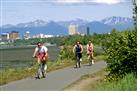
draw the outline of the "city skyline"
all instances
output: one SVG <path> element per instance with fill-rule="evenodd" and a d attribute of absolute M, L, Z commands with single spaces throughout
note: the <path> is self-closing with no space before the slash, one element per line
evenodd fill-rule
<path fill-rule="evenodd" d="M 78 19 L 78 18 L 89 21 L 100 20 L 107 17 L 116 16 L 127 17 L 131 18 L 133 14 L 132 13 L 132 7 L 133 9 L 132 3 L 128 0 L 30 0 L 28 1 L 24 0 L 20 1 L 16 0 L 1 0 L 1 7 L 0 9 L 1 13 L 0 18 L 1 16 L 1 22 L 0 26 L 3 25 L 7 24 L 11 24 L 15 25 L 15 24 L 27 22 L 34 21 L 38 19 L 46 21 L 66 21 Z"/>

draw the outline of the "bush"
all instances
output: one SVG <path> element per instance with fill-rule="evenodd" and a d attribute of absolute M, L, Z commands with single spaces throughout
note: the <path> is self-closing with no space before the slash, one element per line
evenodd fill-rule
<path fill-rule="evenodd" d="M 65 59 L 74 60 L 75 58 L 73 51 L 73 47 L 71 46 L 62 46 L 60 52 L 59 56 L 60 54 L 59 58 L 62 60 Z"/>
<path fill-rule="evenodd" d="M 104 44 L 104 45 L 106 49 L 106 52 L 108 56 L 106 63 L 107 61 L 107 68 L 109 72 L 110 72 L 108 76 L 109 76 L 110 80 L 124 77 L 127 73 L 132 73 L 132 72 L 136 74 L 137 74 L 137 36 L 136 38 L 137 34 L 137 30 L 133 31 L 118 32 L 115 30 L 113 30 L 109 38 Z"/>

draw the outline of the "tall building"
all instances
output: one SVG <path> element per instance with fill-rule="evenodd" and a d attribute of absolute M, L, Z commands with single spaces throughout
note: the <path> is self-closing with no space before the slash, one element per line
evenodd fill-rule
<path fill-rule="evenodd" d="M 91 28 L 87 27 L 87 35 L 90 35 L 90 29 Z"/>
<path fill-rule="evenodd" d="M 27 30 L 24 36 L 24 39 L 30 39 L 31 38 L 29 30 L 28 32 Z"/>
<path fill-rule="evenodd" d="M 71 25 L 73 24 L 70 25 L 68 31 L 69 29 L 69 35 L 74 35 L 78 33 L 77 30 L 77 26 L 75 25 Z"/>
<path fill-rule="evenodd" d="M 9 38 L 10 40 L 14 40 L 19 39 L 19 32 L 15 31 L 11 31 L 13 32 L 9 33 Z"/>

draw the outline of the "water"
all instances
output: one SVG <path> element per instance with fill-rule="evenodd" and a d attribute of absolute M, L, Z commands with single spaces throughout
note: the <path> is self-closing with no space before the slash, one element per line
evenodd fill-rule
<path fill-rule="evenodd" d="M 34 58 L 32 58 L 33 52 L 35 48 L 35 46 L 30 46 L 28 47 L 16 47 L 12 48 L 14 47 L 10 48 L 12 47 L 8 48 L 0 48 L 0 69 L 7 68 L 11 68 L 26 67 L 31 66 L 33 62 Z M 56 46 L 48 46 L 49 58 L 50 61 L 54 61 L 57 60 L 59 53 L 59 48 Z"/>

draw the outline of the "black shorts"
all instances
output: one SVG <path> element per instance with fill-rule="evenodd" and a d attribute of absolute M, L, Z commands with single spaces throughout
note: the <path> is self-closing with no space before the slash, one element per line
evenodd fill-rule
<path fill-rule="evenodd" d="M 76 57 L 81 58 L 82 58 L 82 53 L 76 53 Z"/>

